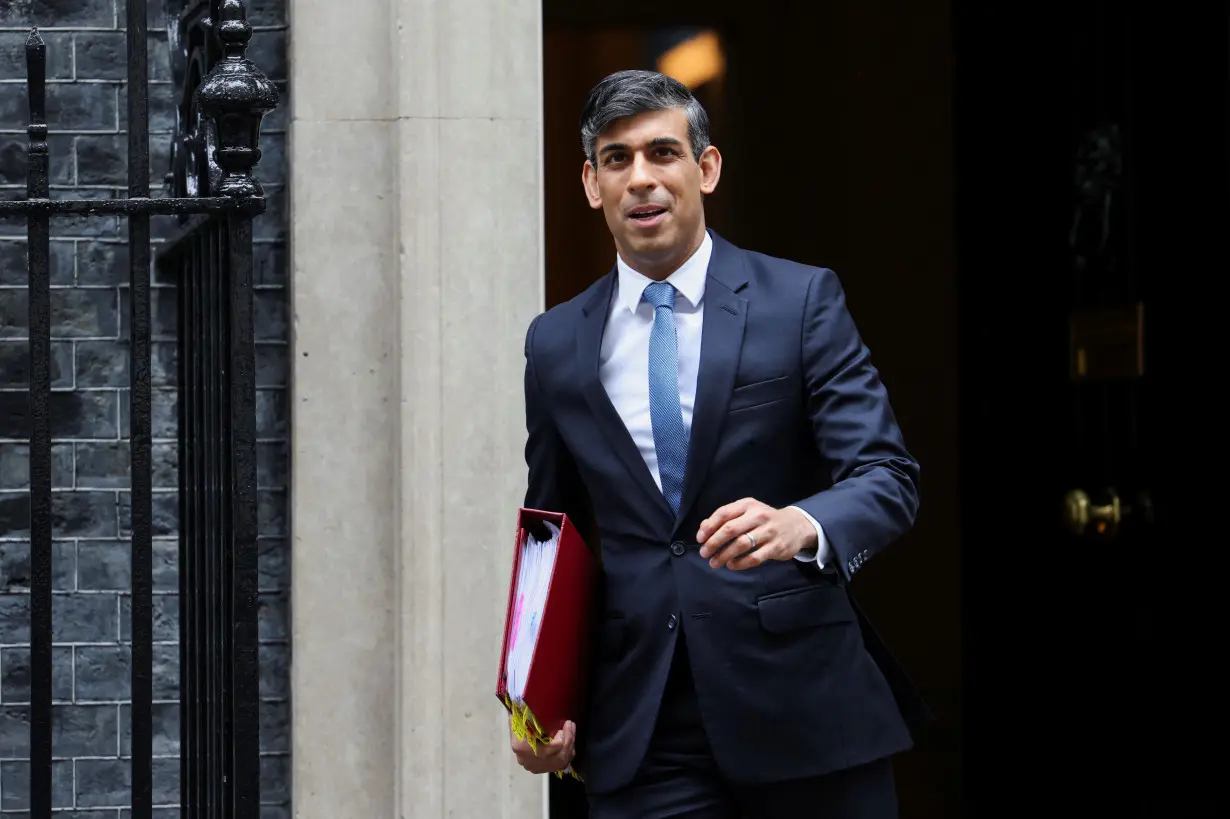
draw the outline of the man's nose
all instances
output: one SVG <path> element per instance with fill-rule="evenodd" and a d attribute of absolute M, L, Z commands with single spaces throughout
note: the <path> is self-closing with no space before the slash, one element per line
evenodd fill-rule
<path fill-rule="evenodd" d="M 656 185 L 656 180 L 653 175 L 651 163 L 642 155 L 638 154 L 633 159 L 629 181 L 629 188 L 635 191 L 652 190 Z"/>

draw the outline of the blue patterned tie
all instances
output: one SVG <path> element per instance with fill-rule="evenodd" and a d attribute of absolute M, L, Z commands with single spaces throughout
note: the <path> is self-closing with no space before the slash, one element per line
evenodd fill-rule
<path fill-rule="evenodd" d="M 676 291 L 672 285 L 664 282 L 655 282 L 646 287 L 642 297 L 654 307 L 655 314 L 649 342 L 649 403 L 657 461 L 663 494 L 676 515 L 680 507 L 688 445 L 688 435 L 683 422 L 678 385 L 678 360 L 677 337 L 673 311 Z"/>

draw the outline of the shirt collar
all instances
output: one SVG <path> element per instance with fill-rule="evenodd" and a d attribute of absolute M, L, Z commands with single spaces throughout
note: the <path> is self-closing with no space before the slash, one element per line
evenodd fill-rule
<path fill-rule="evenodd" d="M 698 307 L 704 294 L 708 268 L 713 248 L 712 238 L 706 230 L 702 243 L 689 259 L 666 279 L 693 308 Z M 637 310 L 645 288 L 653 280 L 636 271 L 626 264 L 622 258 L 617 256 L 618 286 L 618 305 L 633 312 Z"/>

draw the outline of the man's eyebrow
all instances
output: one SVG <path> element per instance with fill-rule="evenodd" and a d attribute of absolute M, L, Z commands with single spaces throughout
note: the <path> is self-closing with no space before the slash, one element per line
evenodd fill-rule
<path fill-rule="evenodd" d="M 663 136 L 652 139 L 649 143 L 649 147 L 669 146 L 673 146 L 677 147 L 682 146 L 682 142 L 677 138 L 666 136 Z M 604 154 L 616 151 L 625 151 L 629 150 L 629 146 L 624 143 L 610 143 L 602 148 L 599 153 Z"/>

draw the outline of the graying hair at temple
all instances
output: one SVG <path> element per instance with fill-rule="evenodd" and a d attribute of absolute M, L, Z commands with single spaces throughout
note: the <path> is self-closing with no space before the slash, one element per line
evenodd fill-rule
<path fill-rule="evenodd" d="M 685 85 L 670 77 L 656 72 L 643 70 L 626 70 L 608 76 L 591 91 L 581 116 L 581 137 L 583 150 L 591 163 L 597 164 L 595 148 L 598 136 L 618 119 L 646 112 L 677 108 L 683 109 L 688 121 L 688 135 L 694 158 L 698 160 L 710 143 L 709 121 L 706 111 Z"/>

